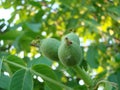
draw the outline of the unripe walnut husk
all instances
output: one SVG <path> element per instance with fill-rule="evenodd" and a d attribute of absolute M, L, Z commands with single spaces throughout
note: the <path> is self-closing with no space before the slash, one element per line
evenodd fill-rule
<path fill-rule="evenodd" d="M 66 66 L 74 66 L 80 64 L 82 61 L 82 54 L 81 50 L 80 45 L 79 45 L 73 41 L 71 41 L 67 36 L 64 40 L 64 42 L 63 40 L 58 50 L 58 56 L 61 62 Z"/>
<path fill-rule="evenodd" d="M 58 55 L 58 49 L 60 45 L 60 41 L 56 40 L 58 39 L 50 38 L 49 38 L 42 40 L 42 41 L 40 45 L 40 50 L 43 55 L 48 58 L 54 61 L 58 61 L 59 60 Z"/>
<path fill-rule="evenodd" d="M 72 32 L 67 34 L 62 38 L 62 42 L 64 42 L 64 40 L 66 37 L 70 39 L 69 40 L 73 41 L 78 44 L 80 45 L 80 42 L 79 37 L 74 33 Z"/>

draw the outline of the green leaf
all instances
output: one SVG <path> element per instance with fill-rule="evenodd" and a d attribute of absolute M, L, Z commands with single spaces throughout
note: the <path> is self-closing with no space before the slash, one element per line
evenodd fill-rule
<path fill-rule="evenodd" d="M 118 90 L 120 90 L 120 70 L 117 71 L 109 76 L 108 79 L 110 82 L 113 82 L 117 84 L 117 86 Z M 114 86 L 115 87 L 115 85 L 111 85 Z M 113 89 L 115 90 L 117 89 Z"/>
<path fill-rule="evenodd" d="M 116 6 L 112 7 L 114 6 L 110 6 L 107 10 L 108 10 L 108 15 L 114 19 L 115 21 L 119 21 L 120 19 L 119 17 L 120 13 L 120 6 L 118 5 L 119 6 L 114 7 Z"/>
<path fill-rule="evenodd" d="M 80 86 L 79 84 L 79 86 L 75 86 L 74 89 L 75 90 L 87 90 L 87 87 L 84 85 Z"/>
<path fill-rule="evenodd" d="M 116 62 L 120 62 L 120 53 L 117 53 L 115 56 L 115 58 Z"/>
<path fill-rule="evenodd" d="M 88 69 L 87 61 L 83 59 L 82 63 L 80 65 L 81 69 L 82 67 L 86 72 Z"/>
<path fill-rule="evenodd" d="M 99 80 L 105 77 L 107 72 L 106 70 L 102 72 L 98 74 L 97 74 L 95 78 L 97 79 L 95 80 Z"/>
<path fill-rule="evenodd" d="M 34 32 L 39 32 L 40 31 L 40 27 L 41 27 L 40 23 L 26 23 L 26 24 L 28 27 L 30 29 Z"/>
<path fill-rule="evenodd" d="M 2 52 L 1 50 L 0 54 L 0 58 L 5 57 L 6 57 L 10 54 L 7 52 Z"/>
<path fill-rule="evenodd" d="M 3 59 L 0 58 L 0 77 L 1 75 L 1 71 L 2 67 Z"/>
<path fill-rule="evenodd" d="M 47 86 L 49 85 L 45 85 L 44 88 L 44 90 L 52 90 Z"/>
<path fill-rule="evenodd" d="M 2 74 L 0 77 L 0 88 L 2 88 L 6 90 L 7 90 L 10 82 L 10 78 L 9 77 Z"/>
<path fill-rule="evenodd" d="M 26 66 L 25 62 L 23 61 L 24 60 L 18 57 L 13 55 L 9 55 L 7 58 L 8 61 L 11 62 L 22 65 L 22 66 Z"/>
<path fill-rule="evenodd" d="M 75 29 L 77 26 L 78 19 L 74 19 L 70 18 L 72 19 L 68 20 L 68 23 L 66 27 L 68 29 Z"/>
<path fill-rule="evenodd" d="M 23 66 L 26 66 L 25 62 L 23 61 L 24 60 L 18 57 L 13 55 L 11 55 L 6 58 L 7 60 L 4 61 L 7 62 L 7 63 L 13 73 L 19 69 L 21 69 Z M 20 68 L 21 67 L 21 68 Z"/>
<path fill-rule="evenodd" d="M 31 67 L 38 64 L 44 64 L 50 66 L 52 65 L 52 61 L 45 57 L 41 56 L 39 58 L 35 59 L 34 59 L 28 63 L 28 67 Z"/>
<path fill-rule="evenodd" d="M 76 2 L 73 0 L 58 0 L 67 7 L 71 8 L 71 2 L 75 2 L 74 3 Z"/>
<path fill-rule="evenodd" d="M 106 51 L 106 46 L 102 43 L 101 42 L 98 46 L 98 50 L 99 48 L 104 54 Z"/>
<path fill-rule="evenodd" d="M 33 83 L 34 81 L 34 89 L 32 90 L 44 90 L 44 82 L 40 82 L 36 79 L 34 79 Z"/>
<path fill-rule="evenodd" d="M 32 75 L 30 71 L 28 70 L 27 70 L 22 69 L 18 71 L 14 73 L 14 74 L 11 80 L 9 90 L 33 90 L 33 84 Z"/>
<path fill-rule="evenodd" d="M 12 23 L 15 18 L 15 17 L 17 13 L 17 11 L 15 11 L 11 13 L 11 16 L 9 20 L 7 21 L 10 23 Z M 16 30 L 18 28 L 12 28 L 15 27 L 17 26 L 15 25 L 11 28 L 10 26 L 11 31 L 12 30 Z"/>
<path fill-rule="evenodd" d="M 8 0 L 4 1 L 6 2 L 2 2 L 3 7 L 6 9 L 10 8 L 11 6 L 11 2 Z"/>
<path fill-rule="evenodd" d="M 45 11 L 41 9 L 37 12 L 39 13 L 37 13 L 36 12 L 35 19 L 37 22 L 41 22 L 42 21 L 42 17 L 45 13 Z"/>
<path fill-rule="evenodd" d="M 33 1 L 29 1 L 29 3 L 33 6 L 35 6 L 39 8 L 41 7 L 41 4 L 37 2 Z"/>
<path fill-rule="evenodd" d="M 3 63 L 4 55 L 1 59 L 0 57 L 0 75 L 1 77 L 1 72 L 3 65 Z"/>
<path fill-rule="evenodd" d="M 104 90 L 112 90 L 112 84 L 108 82 L 106 82 L 105 85 Z"/>
<path fill-rule="evenodd" d="M 83 20 L 88 27 L 89 25 L 89 29 L 90 31 L 88 32 L 93 32 L 98 33 L 97 25 L 98 27 L 99 25 L 99 24 L 96 20 L 92 19 L 86 19 L 88 20 Z"/>
<path fill-rule="evenodd" d="M 13 40 L 17 38 L 17 36 L 19 36 L 22 32 L 17 31 L 13 30 L 11 30 L 5 33 L 3 33 L 1 34 L 0 32 L 0 39 L 5 40 Z"/>
<path fill-rule="evenodd" d="M 47 78 L 49 78 L 54 80 L 58 82 L 59 82 L 57 79 L 56 75 L 55 74 L 51 68 L 46 65 L 41 64 L 33 66 L 33 68 L 32 69 L 36 72 L 42 75 L 41 77 L 48 77 L 46 78 L 42 78 L 46 81 L 46 83 L 51 89 L 52 90 L 62 90 L 61 87 L 58 86 L 58 85 L 51 83 L 53 82 L 48 81 L 47 82 Z"/>
<path fill-rule="evenodd" d="M 119 16 L 120 14 L 120 6 L 115 6 L 117 7 L 109 7 L 107 10 L 111 13 L 115 14 Z"/>
<path fill-rule="evenodd" d="M 86 59 L 89 65 L 93 68 L 97 68 L 99 64 L 98 61 L 98 52 L 96 47 L 92 46 L 90 46 L 87 52 L 87 54 Z"/>

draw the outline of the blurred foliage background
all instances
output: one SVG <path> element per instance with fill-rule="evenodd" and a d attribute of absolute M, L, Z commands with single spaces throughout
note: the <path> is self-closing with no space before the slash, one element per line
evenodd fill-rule
<path fill-rule="evenodd" d="M 29 61 L 34 61 L 45 64 L 52 67 L 54 69 L 55 69 L 57 75 L 58 75 L 61 82 L 66 84 L 66 85 L 75 87 L 76 89 L 79 88 L 84 88 L 84 85 L 81 87 L 78 86 L 77 83 L 80 79 L 79 78 L 75 79 L 73 79 L 75 75 L 70 69 L 68 69 L 62 68 L 62 66 L 56 62 L 50 61 L 46 58 L 41 55 L 38 48 L 39 44 L 39 40 L 50 37 L 56 38 L 60 40 L 62 36 L 70 32 L 70 31 L 74 31 L 80 38 L 80 46 L 82 47 L 84 55 L 84 59 L 87 64 L 83 65 L 83 67 L 88 67 L 87 71 L 91 76 L 97 80 L 104 79 L 114 82 L 118 84 L 120 90 L 120 1 L 118 0 L 1 0 L 0 3 L 0 8 L 8 9 L 12 10 L 12 14 L 11 12 L 10 17 L 7 21 L 3 18 L 0 18 L 0 59 L 2 60 L 3 57 L 8 57 L 6 56 L 11 55 L 16 56 L 21 58 L 25 61 L 26 65 Z M 34 90 L 45 90 L 41 88 L 43 88 L 44 84 L 42 83 L 40 84 L 35 78 L 34 83 L 35 81 Z M 16 71 L 16 70 L 11 67 L 8 67 L 13 70 L 8 74 L 12 75 L 12 73 Z M 6 71 L 9 72 L 9 68 L 3 68 L 2 72 Z M 64 72 L 59 72 L 60 70 L 64 70 Z M 66 71 L 69 75 L 64 74 Z"/>

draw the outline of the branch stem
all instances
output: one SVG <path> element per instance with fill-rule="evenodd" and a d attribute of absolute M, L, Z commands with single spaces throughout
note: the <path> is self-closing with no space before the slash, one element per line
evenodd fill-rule
<path fill-rule="evenodd" d="M 93 81 L 88 74 L 84 71 L 77 65 L 78 66 L 74 66 L 73 68 L 75 72 L 76 70 L 76 72 L 79 76 L 82 80 L 83 78 L 83 80 L 87 86 L 88 88 L 88 90 L 94 90 L 94 82 Z"/>

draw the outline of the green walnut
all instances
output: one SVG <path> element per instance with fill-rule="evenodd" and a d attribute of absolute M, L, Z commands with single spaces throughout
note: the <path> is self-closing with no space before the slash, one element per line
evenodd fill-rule
<path fill-rule="evenodd" d="M 49 38 L 42 40 L 42 41 L 40 45 L 40 50 L 43 55 L 48 58 L 54 61 L 58 61 L 59 60 L 58 57 L 58 49 L 60 45 L 60 41 L 57 40 L 53 38 Z"/>
<path fill-rule="evenodd" d="M 67 36 L 71 41 L 77 42 L 75 43 L 80 44 L 80 42 L 79 38 L 75 33 L 71 32 L 72 33 L 66 34 L 62 39 L 62 43 Z"/>
<path fill-rule="evenodd" d="M 80 64 L 82 61 L 82 54 L 81 49 L 79 45 L 73 41 L 69 40 L 69 39 L 67 36 L 61 44 L 58 50 L 58 55 L 59 59 L 61 62 L 62 63 L 66 66 L 74 66 Z"/>

